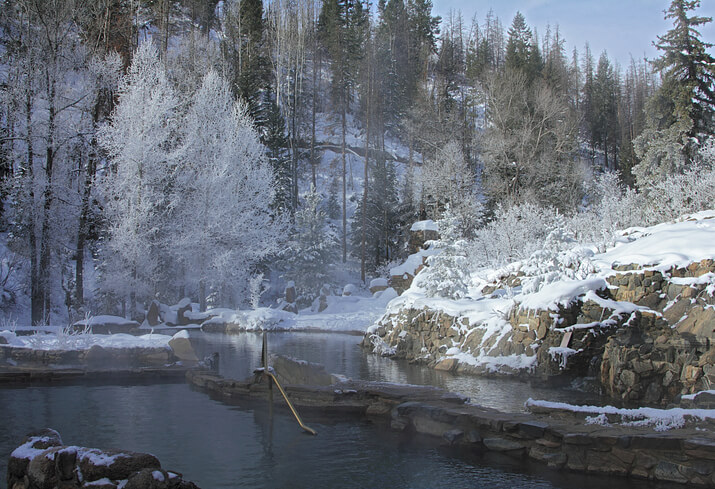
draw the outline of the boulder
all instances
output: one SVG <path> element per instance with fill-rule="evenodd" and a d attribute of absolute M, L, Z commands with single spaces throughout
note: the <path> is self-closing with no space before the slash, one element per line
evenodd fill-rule
<path fill-rule="evenodd" d="M 146 468 L 160 468 L 161 464 L 157 458 L 150 454 L 124 451 L 110 450 L 101 450 L 92 448 L 88 449 L 84 448 L 78 454 L 78 465 L 85 480 L 90 481 L 98 480 L 106 477 L 113 480 L 119 480 L 126 479 L 139 470 Z"/>
<path fill-rule="evenodd" d="M 374 294 L 378 292 L 383 291 L 387 289 L 389 285 L 387 279 L 383 278 L 377 278 L 372 280 L 371 281 L 369 287 L 371 294 Z"/>
<path fill-rule="evenodd" d="M 290 304 L 292 304 L 296 302 L 297 296 L 296 292 L 295 283 L 291 281 L 292 282 L 289 282 L 285 288 L 285 301 Z"/>
<path fill-rule="evenodd" d="M 150 454 L 125 451 L 105 450 L 73 446 L 63 446 L 59 435 L 55 430 L 46 429 L 27 435 L 23 445 L 14 450 L 9 460 L 7 478 L 8 487 L 12 489 L 76 489 L 82 487 L 97 489 L 117 489 L 117 487 L 151 489 L 199 489 L 193 483 L 183 480 L 181 474 L 162 470 L 159 460 Z"/>
<path fill-rule="evenodd" d="M 160 312 L 161 306 L 159 302 L 154 299 L 150 304 L 147 312 L 146 319 L 147 323 L 151 326 L 156 326 L 161 323 Z"/>
<path fill-rule="evenodd" d="M 172 338 L 168 343 L 176 357 L 182 362 L 197 363 L 199 359 L 198 359 L 188 336 L 185 331 L 181 331 L 172 337 Z"/>
<path fill-rule="evenodd" d="M 320 364 L 303 361 L 280 355 L 273 355 L 270 359 L 276 376 L 281 384 L 290 385 L 300 385 L 323 386 L 334 384 L 335 380 L 333 376 L 326 372 L 325 367 Z"/>
<path fill-rule="evenodd" d="M 191 319 L 185 314 L 192 311 L 190 299 L 184 298 L 179 302 L 177 310 L 177 325 L 182 326 L 186 325 L 191 324 Z"/>

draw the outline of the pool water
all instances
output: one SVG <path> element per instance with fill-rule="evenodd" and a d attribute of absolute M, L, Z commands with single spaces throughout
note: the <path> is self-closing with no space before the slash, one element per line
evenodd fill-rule
<path fill-rule="evenodd" d="M 463 488 L 516 489 L 527 488 L 651 488 L 657 486 L 614 478 L 556 473 L 525 461 L 517 462 L 497 457 L 485 458 L 439 446 L 439 442 L 393 432 L 363 420 L 327 418 L 304 412 L 304 421 L 319 433 L 315 438 L 303 432 L 284 409 L 271 410 L 267 402 L 253 401 L 231 405 L 218 402 L 182 383 L 140 385 L 59 385 L 0 388 L 0 475 L 0 488 L 5 487 L 8 456 L 28 432 L 47 427 L 59 430 L 65 444 L 146 452 L 156 455 L 164 468 L 177 471 L 203 489 L 234 488 Z M 436 385 L 468 394 L 476 401 L 502 409 L 520 410 L 525 399 L 541 394 L 574 400 L 572 391 L 540 390 L 521 382 L 460 377 L 366 354 L 357 347 L 361 337 L 336 334 L 281 333 L 269 335 L 269 351 L 325 364 L 328 371 L 360 379 Z M 201 356 L 218 350 L 222 375 L 245 379 L 260 362 L 261 335 L 251 334 L 233 336 L 192 333 L 192 341 Z"/>

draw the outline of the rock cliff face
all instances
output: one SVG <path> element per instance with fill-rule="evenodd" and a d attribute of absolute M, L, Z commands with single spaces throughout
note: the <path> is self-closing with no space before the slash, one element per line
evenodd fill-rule
<path fill-rule="evenodd" d="M 681 395 L 710 388 L 715 379 L 715 312 L 715 260 L 704 260 L 682 268 L 674 268 L 661 272 L 632 265 L 616 267 L 603 289 L 575 296 L 568 306 L 561 306 L 556 310 L 535 310 L 516 304 L 507 312 L 492 311 L 492 316 L 502 314 L 501 318 L 485 319 L 411 304 L 383 317 L 366 335 L 362 345 L 379 353 L 426 364 L 437 369 L 480 374 L 518 374 L 545 380 L 583 376 L 596 377 L 606 395 L 627 401 L 667 404 Z M 521 277 L 511 276 L 485 287 L 481 293 L 495 297 L 503 296 L 508 287 L 518 285 Z M 493 328 L 490 322 L 502 320 L 502 328 Z"/>

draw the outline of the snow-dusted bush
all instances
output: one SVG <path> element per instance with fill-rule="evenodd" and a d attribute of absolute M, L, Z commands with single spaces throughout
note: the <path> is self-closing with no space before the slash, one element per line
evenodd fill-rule
<path fill-rule="evenodd" d="M 573 228 L 580 242 L 606 246 L 612 244 L 615 234 L 617 230 L 643 224 L 644 216 L 642 196 L 634 190 L 623 185 L 617 173 L 613 172 L 606 172 L 596 176 L 587 187 L 588 205 L 572 218 Z"/>
<path fill-rule="evenodd" d="M 652 224 L 677 218 L 686 214 L 712 208 L 715 197 L 715 170 L 704 166 L 695 166 L 680 174 L 671 175 L 653 183 L 647 188 L 644 210 L 646 223 Z"/>
<path fill-rule="evenodd" d="M 480 268 L 485 266 L 492 267 L 503 265 L 511 261 L 526 258 L 536 251 L 542 248 L 546 239 L 554 228 L 559 215 L 557 210 L 549 207 L 545 207 L 527 202 L 506 207 L 501 205 L 497 208 L 494 219 L 476 232 L 469 254 L 472 265 Z"/>
<path fill-rule="evenodd" d="M 465 158 L 460 144 L 455 141 L 451 141 L 439 149 L 434 158 L 425 160 L 419 178 L 422 189 L 422 198 L 428 205 L 431 217 L 438 219 L 447 208 L 451 215 L 450 219 L 456 218 L 462 235 L 468 235 L 481 224 L 483 216 L 483 206 L 475 190 L 475 175 Z"/>

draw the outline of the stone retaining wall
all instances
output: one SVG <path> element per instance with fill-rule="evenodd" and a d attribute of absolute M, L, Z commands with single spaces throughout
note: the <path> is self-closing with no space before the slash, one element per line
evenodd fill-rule
<path fill-rule="evenodd" d="M 505 413 L 465 403 L 464 398 L 435 388 L 378 383 L 346 381 L 326 386 L 284 386 L 293 403 L 298 407 L 309 425 L 312 411 L 321 415 L 336 414 L 364 416 L 376 423 L 404 433 L 414 433 L 440 439 L 443 443 L 476 453 L 497 452 L 519 459 L 530 459 L 554 469 L 681 483 L 701 487 L 715 487 L 715 436 L 697 423 L 663 433 L 640 427 L 606 426 L 587 424 L 582 416 L 554 412 Z M 248 398 L 265 399 L 268 394 L 266 384 L 226 379 L 212 373 L 192 371 L 187 374 L 188 381 L 199 389 L 227 402 L 244 402 Z"/>
<path fill-rule="evenodd" d="M 518 374 L 545 380 L 553 380 L 563 377 L 589 376 L 598 378 L 605 394 L 626 401 L 666 404 L 673 402 L 681 395 L 712 388 L 715 378 L 715 302 L 711 284 L 677 279 L 696 278 L 715 271 L 715 260 L 704 260 L 682 268 L 674 268 L 665 273 L 629 265 L 615 266 L 615 273 L 607 279 L 609 288 L 598 291 L 599 301 L 577 296 L 569 307 L 562 307 L 556 311 L 530 310 L 515 306 L 506 318 L 512 329 L 503 335 L 501 331 L 485 337 L 488 328 L 482 328 L 463 317 L 454 317 L 437 310 L 406 308 L 380 320 L 375 331 L 368 333 L 363 341 L 364 347 L 382 354 L 421 363 L 434 368 L 476 374 Z M 459 361 L 446 352 L 456 346 L 463 352 L 495 358 L 521 356 L 524 367 L 515 370 L 513 366 L 494 367 L 494 362 L 476 366 Z M 523 276 L 516 274 L 484 288 L 483 293 L 492 293 L 503 287 L 518 286 Z M 620 313 L 610 301 L 632 304 L 633 313 Z"/>

